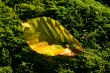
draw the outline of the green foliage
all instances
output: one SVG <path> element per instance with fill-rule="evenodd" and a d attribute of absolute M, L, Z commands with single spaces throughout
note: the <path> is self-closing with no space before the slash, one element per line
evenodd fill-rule
<path fill-rule="evenodd" d="M 21 3 L 21 4 L 14 5 L 16 6 L 14 8 L 16 12 L 22 20 L 24 20 L 34 18 L 40 15 L 41 13 L 42 15 L 42 12 L 44 9 L 43 5 L 40 3 L 36 4 L 32 5 L 34 4 Z"/>
<path fill-rule="evenodd" d="M 104 5 L 110 7 L 110 1 L 108 0 L 95 0 L 98 1 Z"/>
<path fill-rule="evenodd" d="M 7 72 L 12 73 L 59 73 L 109 73 L 110 71 L 110 53 L 109 55 L 110 49 L 110 33 L 109 35 L 110 29 L 110 8 L 103 5 L 99 2 L 97 2 L 94 0 L 12 0 L 0 0 L 0 72 L 3 73 Z M 23 37 L 23 33 L 21 27 L 21 21 L 24 20 L 33 18 L 41 16 L 47 16 L 59 21 L 66 28 L 77 38 L 86 49 L 87 53 L 89 54 L 84 54 L 77 56 L 73 58 L 67 57 L 62 57 L 58 56 L 56 57 L 52 57 L 51 60 L 46 57 L 45 57 L 30 50 Z"/>
<path fill-rule="evenodd" d="M 60 68 L 58 72 L 59 73 L 74 73 L 76 72 L 69 70 L 71 69 L 66 69 Z"/>
<path fill-rule="evenodd" d="M 0 73 L 12 73 L 12 70 L 10 66 L 5 66 L 7 67 L 0 67 Z"/>

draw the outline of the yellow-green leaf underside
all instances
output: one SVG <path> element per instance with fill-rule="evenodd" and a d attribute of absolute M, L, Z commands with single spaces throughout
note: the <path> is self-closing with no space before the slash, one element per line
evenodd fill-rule
<path fill-rule="evenodd" d="M 70 32 L 65 29 L 58 21 L 56 21 L 53 19 L 49 17 L 37 17 L 39 18 L 30 19 L 26 22 L 21 24 L 23 25 L 24 36 L 29 46 L 35 51 L 41 54 L 43 54 L 53 56 L 60 55 L 73 56 L 79 53 L 77 51 L 78 51 L 80 51 L 79 52 L 83 50 L 78 40 L 73 37 Z M 72 46 L 71 48 L 67 47 L 63 47 L 67 45 Z M 77 50 L 76 52 L 75 50 Z"/>

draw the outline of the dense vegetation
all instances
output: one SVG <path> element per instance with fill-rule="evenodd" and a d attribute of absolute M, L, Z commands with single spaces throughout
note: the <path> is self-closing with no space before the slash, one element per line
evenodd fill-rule
<path fill-rule="evenodd" d="M 105 0 L 105 2 L 102 0 L 52 0 L 0 0 L 0 73 L 109 73 L 110 71 L 110 37 L 110 9 L 108 4 L 109 0 Z M 73 57 L 63 57 L 59 56 L 53 57 L 47 57 L 39 54 L 31 50 L 26 43 L 26 42 L 23 37 L 23 34 L 21 24 L 22 21 L 27 21 L 25 20 L 34 18 L 38 17 L 42 17 L 40 16 L 45 16 L 50 17 L 62 23 L 65 28 L 66 28 L 77 38 L 88 53 L 89 54 L 80 54 L 79 56 Z"/>

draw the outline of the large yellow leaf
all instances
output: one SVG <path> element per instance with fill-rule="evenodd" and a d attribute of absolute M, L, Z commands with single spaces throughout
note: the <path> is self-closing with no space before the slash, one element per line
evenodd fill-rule
<path fill-rule="evenodd" d="M 39 18 L 31 19 L 30 19 L 26 22 L 22 23 L 23 26 L 24 36 L 29 46 L 35 51 L 41 54 L 43 54 L 51 56 L 61 55 L 68 56 L 73 56 L 78 54 L 82 52 L 83 50 L 78 40 L 73 37 L 70 33 L 70 32 L 65 29 L 58 21 L 56 21 L 53 19 L 49 17 L 37 17 Z"/>

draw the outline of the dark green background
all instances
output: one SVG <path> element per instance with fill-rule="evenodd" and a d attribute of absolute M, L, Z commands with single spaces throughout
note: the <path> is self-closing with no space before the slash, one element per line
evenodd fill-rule
<path fill-rule="evenodd" d="M 110 37 L 110 10 L 109 6 L 110 2 L 109 0 L 0 0 L 0 73 L 109 73 L 110 71 Z M 30 19 L 38 17 L 42 17 L 43 16 L 50 17 L 56 20 L 57 20 L 66 28 L 77 38 L 88 53 L 89 54 L 81 54 L 75 57 L 62 57 L 64 56 L 49 57 L 41 55 L 31 50 L 26 43 L 26 42 L 23 37 L 23 33 L 21 25 L 21 22 Z"/>

